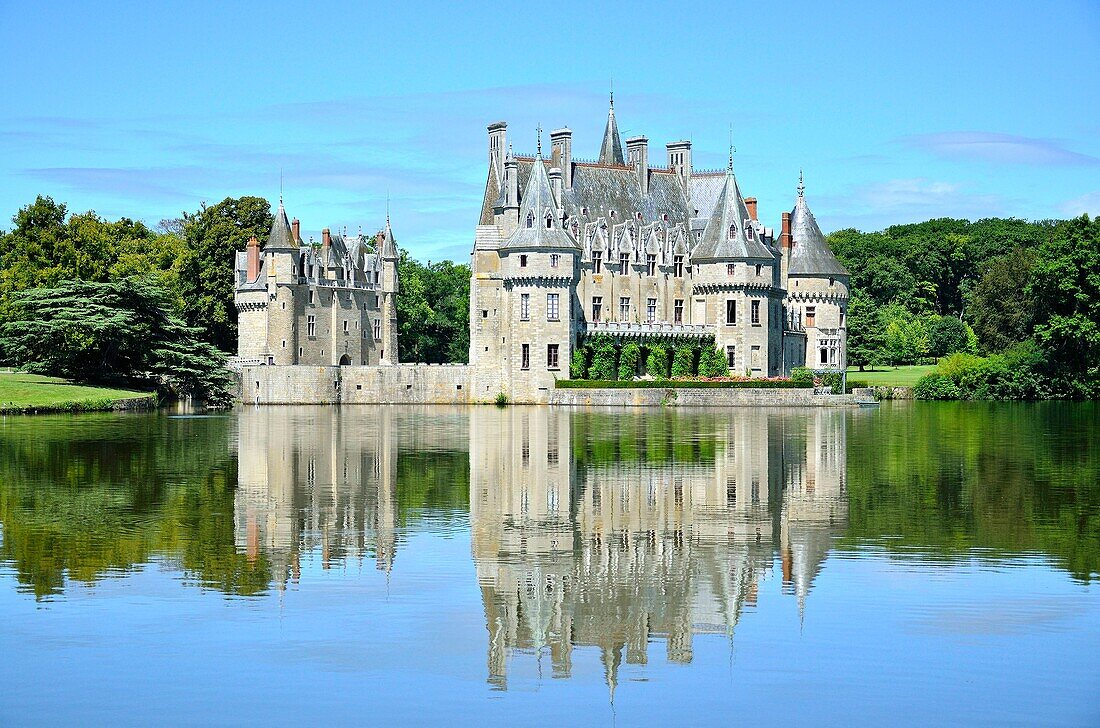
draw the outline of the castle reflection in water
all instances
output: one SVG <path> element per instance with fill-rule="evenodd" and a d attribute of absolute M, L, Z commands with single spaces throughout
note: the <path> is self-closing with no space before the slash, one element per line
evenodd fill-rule
<path fill-rule="evenodd" d="M 848 506 L 845 484 L 845 412 L 823 410 L 645 411 L 626 410 L 591 412 L 541 407 L 427 409 L 380 407 L 367 418 L 353 410 L 315 419 L 312 410 L 266 408 L 241 412 L 239 432 L 239 486 L 236 505 L 237 548 L 269 558 L 280 586 L 299 577 L 299 554 L 320 552 L 322 565 L 372 555 L 379 569 L 392 570 L 404 523 L 402 496 L 425 474 L 422 462 L 402 469 L 402 460 L 432 453 L 468 454 L 468 467 L 453 471 L 450 490 L 468 487 L 472 548 L 488 629 L 488 681 L 504 689 L 511 654 L 548 655 L 556 677 L 570 675 L 573 649 L 598 648 L 612 690 L 621 664 L 645 664 L 652 645 L 663 641 L 669 662 L 691 662 L 693 635 L 711 633 L 731 635 L 746 606 L 755 605 L 760 584 L 778 569 L 783 588 L 802 610 L 834 537 L 847 526 Z"/>

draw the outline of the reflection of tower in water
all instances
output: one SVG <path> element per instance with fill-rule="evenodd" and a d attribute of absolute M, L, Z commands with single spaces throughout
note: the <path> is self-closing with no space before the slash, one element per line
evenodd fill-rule
<path fill-rule="evenodd" d="M 621 663 L 646 664 L 651 640 L 664 639 L 667 661 L 691 662 L 694 634 L 715 633 L 731 636 L 745 606 L 755 606 L 760 582 L 769 574 L 777 550 L 783 553 L 784 574 L 802 574 L 800 604 L 827 551 L 831 526 L 844 526 L 843 484 L 843 413 L 802 414 L 746 410 L 735 413 L 578 412 L 548 408 L 512 408 L 505 410 L 478 409 L 471 412 L 471 511 L 473 547 L 489 630 L 489 680 L 504 688 L 510 649 L 549 656 L 555 677 L 570 675 L 573 647 L 598 647 L 611 690 Z M 808 473 L 816 482 L 806 488 Z"/>
<path fill-rule="evenodd" d="M 285 588 L 286 581 L 299 579 L 301 554 L 319 551 L 323 569 L 348 559 L 373 552 L 377 567 L 388 572 L 392 567 L 396 547 L 397 519 L 395 496 L 397 448 L 391 412 L 382 407 L 377 417 L 359 419 L 337 409 L 318 418 L 311 408 L 242 409 L 238 416 L 238 485 L 235 498 L 235 526 L 237 546 L 254 559 L 269 559 L 277 589 Z"/>

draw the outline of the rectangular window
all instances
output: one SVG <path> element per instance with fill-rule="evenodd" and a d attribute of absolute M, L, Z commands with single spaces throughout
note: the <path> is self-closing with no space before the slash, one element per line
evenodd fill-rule
<path fill-rule="evenodd" d="M 377 342 L 381 341 L 381 319 L 375 319 L 372 324 L 373 339 Z"/>
<path fill-rule="evenodd" d="M 811 327 L 815 326 L 816 306 L 807 306 L 805 310 L 806 321 L 804 325 Z"/>
<path fill-rule="evenodd" d="M 647 254 L 647 276 L 654 276 L 656 273 L 656 254 Z"/>
<path fill-rule="evenodd" d="M 683 315 L 684 303 L 683 299 L 674 299 L 674 323 L 679 324 L 683 323 Z"/>
<path fill-rule="evenodd" d="M 530 345 L 526 343 L 521 345 L 521 369 L 526 370 L 530 369 Z"/>
<path fill-rule="evenodd" d="M 310 290 L 309 293 L 309 304 L 315 304 L 316 300 L 316 293 L 314 290 Z"/>
<path fill-rule="evenodd" d="M 755 275 L 760 276 L 762 272 L 762 265 L 758 263 L 755 267 Z"/>
<path fill-rule="evenodd" d="M 829 364 L 828 357 L 828 347 L 820 347 L 820 364 Z"/>
<path fill-rule="evenodd" d="M 307 337 L 316 337 L 316 319 L 315 315 L 307 315 Z"/>
<path fill-rule="evenodd" d="M 528 256 L 526 255 L 520 255 L 520 267 L 523 268 L 527 266 L 527 262 Z"/>
<path fill-rule="evenodd" d="M 727 276 L 735 276 L 735 268 L 736 264 L 730 262 L 727 266 Z"/>
<path fill-rule="evenodd" d="M 619 321 L 626 321 L 629 319 L 630 311 L 630 297 L 620 297 L 619 306 Z"/>
<path fill-rule="evenodd" d="M 736 366 L 736 349 L 734 345 L 730 345 L 726 347 L 727 364 L 731 370 L 735 370 Z"/>
<path fill-rule="evenodd" d="M 559 344 L 547 344 L 547 369 L 558 369 L 559 365 L 558 355 L 559 351 Z"/>
<path fill-rule="evenodd" d="M 648 298 L 647 301 L 647 311 L 646 309 L 647 322 L 652 323 L 656 320 L 657 300 L 656 298 Z"/>
<path fill-rule="evenodd" d="M 674 257 L 674 276 L 678 278 L 682 278 L 684 268 L 683 264 L 684 256 L 678 255 Z"/>
<path fill-rule="evenodd" d="M 600 274 L 602 270 L 602 258 L 598 255 L 594 256 L 592 261 L 593 265 L 593 274 Z"/>
<path fill-rule="evenodd" d="M 559 294 L 555 293 L 547 294 L 547 320 L 551 321 L 555 321 L 559 320 Z"/>
<path fill-rule="evenodd" d="M 843 307 L 840 310 L 840 328 L 844 328 L 845 326 L 846 315 L 846 311 Z"/>
<path fill-rule="evenodd" d="M 625 253 L 620 254 L 620 259 L 619 273 L 624 275 L 629 273 L 629 254 Z"/>
<path fill-rule="evenodd" d="M 736 325 L 736 300 L 730 299 L 726 301 L 726 325 Z"/>
<path fill-rule="evenodd" d="M 592 299 L 592 321 L 597 322 L 601 321 L 602 307 L 602 297 L 598 296 L 594 296 Z"/>
<path fill-rule="evenodd" d="M 342 326 L 343 324 L 343 332 L 345 335 L 349 333 L 349 323 L 351 323 L 347 320 L 344 320 Z"/>
<path fill-rule="evenodd" d="M 560 256 L 559 254 L 550 254 L 550 266 L 553 268 L 557 268 L 559 264 Z"/>
<path fill-rule="evenodd" d="M 530 319 L 530 294 L 526 293 L 522 293 L 520 296 L 520 321 L 526 321 Z"/>
<path fill-rule="evenodd" d="M 760 300 L 753 300 L 751 303 L 751 322 L 755 327 L 760 325 Z"/>

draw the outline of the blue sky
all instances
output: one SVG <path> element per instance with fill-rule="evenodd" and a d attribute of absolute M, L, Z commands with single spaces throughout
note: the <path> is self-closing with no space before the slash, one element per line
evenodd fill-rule
<path fill-rule="evenodd" d="M 651 159 L 663 159 L 666 141 L 692 138 L 697 168 L 724 166 L 732 123 L 740 188 L 759 198 L 761 216 L 773 226 L 792 204 L 800 166 L 805 169 L 808 200 L 826 231 L 851 226 L 869 229 L 941 216 L 1046 218 L 1100 212 L 1100 2 L 889 3 L 728 2 L 705 5 L 558 3 L 251 4 L 247 3 L 23 3 L 1 0 L 0 22 L 0 228 L 37 194 L 48 194 L 77 210 L 157 221 L 232 195 L 278 196 L 282 169 L 287 209 L 315 236 L 323 226 L 377 229 L 384 219 L 387 195 L 398 241 L 420 259 L 467 258 L 487 170 L 486 124 L 504 119 L 517 152 L 534 150 L 536 125 L 573 128 L 576 156 L 595 157 L 606 117 L 608 78 L 615 78 L 617 115 L 623 135 L 647 134 Z"/>

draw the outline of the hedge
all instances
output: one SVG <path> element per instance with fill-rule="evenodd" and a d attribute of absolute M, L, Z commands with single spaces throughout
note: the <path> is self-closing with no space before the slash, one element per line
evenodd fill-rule
<path fill-rule="evenodd" d="M 770 380 L 766 379 L 730 381 L 682 380 L 646 380 L 628 381 L 606 380 L 569 380 L 561 379 L 556 382 L 556 388 L 595 389 L 664 388 L 772 388 L 776 389 L 785 388 L 811 388 L 813 385 L 807 385 L 787 380 Z"/>

